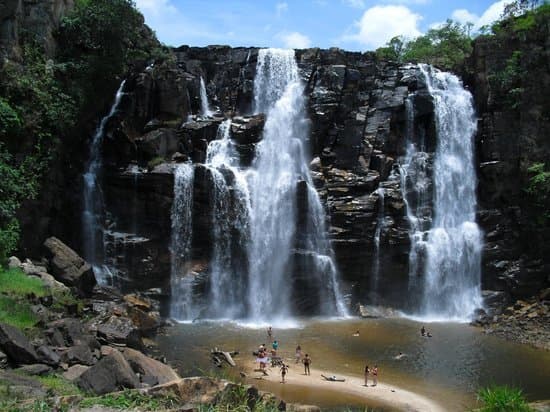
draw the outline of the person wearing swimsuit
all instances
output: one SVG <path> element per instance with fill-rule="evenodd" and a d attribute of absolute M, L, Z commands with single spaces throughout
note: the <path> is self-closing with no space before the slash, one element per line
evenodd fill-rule
<path fill-rule="evenodd" d="M 365 381 L 364 386 L 368 386 L 368 378 L 370 371 L 369 367 L 367 364 L 365 367 L 364 373 L 364 377 Z"/>
<path fill-rule="evenodd" d="M 302 361 L 304 365 L 305 376 L 306 375 L 310 375 L 310 367 L 311 359 L 308 354 L 305 354 L 305 356 L 303 360 Z"/>
<path fill-rule="evenodd" d="M 281 369 L 282 383 L 285 383 L 285 377 L 288 371 L 288 365 L 287 365 L 283 363 L 283 366 L 282 364 Z"/>
<path fill-rule="evenodd" d="M 378 368 L 376 364 L 372 372 L 373 378 L 373 385 L 371 386 L 377 386 L 378 376 Z"/>

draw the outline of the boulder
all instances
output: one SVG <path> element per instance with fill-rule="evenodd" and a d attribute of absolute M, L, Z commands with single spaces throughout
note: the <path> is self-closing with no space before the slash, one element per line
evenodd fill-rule
<path fill-rule="evenodd" d="M 162 324 L 162 320 L 159 312 L 155 311 L 147 312 L 137 307 L 130 307 L 128 310 L 128 314 L 130 318 L 136 327 L 140 330 L 143 335 L 148 335 L 152 333 L 158 329 Z"/>
<path fill-rule="evenodd" d="M 75 381 L 79 379 L 83 373 L 87 371 L 91 367 L 77 364 L 68 368 L 62 375 L 64 378 L 70 381 Z"/>
<path fill-rule="evenodd" d="M 28 339 L 21 331 L 16 328 L 6 324 L 0 323 L 0 347 L 15 364 L 33 364 L 38 362 L 38 355 Z"/>
<path fill-rule="evenodd" d="M 7 262 L 9 270 L 10 269 L 21 268 L 22 263 L 21 262 L 17 257 L 13 256 L 12 256 L 8 258 L 8 262 Z"/>
<path fill-rule="evenodd" d="M 33 274 L 33 276 L 39 277 L 46 288 L 50 289 L 52 292 L 59 293 L 69 293 L 70 289 L 65 285 L 57 280 L 51 275 L 45 272 L 38 272 Z"/>
<path fill-rule="evenodd" d="M 4 352 L 0 351 L 0 369 L 5 369 L 7 366 L 8 368 L 8 358 L 6 354 Z"/>
<path fill-rule="evenodd" d="M 139 387 L 139 382 L 136 376 L 130 366 L 121 353 L 117 351 L 113 351 L 110 355 L 103 358 L 98 363 L 81 374 L 77 381 L 78 385 L 81 389 L 91 391 L 99 395 L 124 389 L 131 389 Z"/>
<path fill-rule="evenodd" d="M 38 355 L 41 362 L 51 366 L 58 366 L 60 362 L 60 356 L 49 347 L 44 345 L 41 345 L 36 351 Z"/>
<path fill-rule="evenodd" d="M 192 377 L 172 381 L 167 383 L 155 386 L 147 390 L 147 394 L 160 394 L 158 395 L 168 394 L 175 395 L 180 399 L 182 403 L 200 403 L 205 404 L 214 403 L 224 389 L 228 386 L 228 382 L 207 377 Z"/>
<path fill-rule="evenodd" d="M 106 343 L 132 347 L 139 349 L 143 346 L 141 339 L 141 335 L 139 331 L 130 319 L 122 317 L 112 316 L 105 322 L 97 327 L 97 336 Z"/>
<path fill-rule="evenodd" d="M 71 347 L 63 356 L 63 360 L 70 365 L 78 364 L 91 365 L 95 364 L 95 360 L 91 351 L 89 347 L 85 344 L 81 344 L 76 346 Z"/>
<path fill-rule="evenodd" d="M 47 272 L 46 268 L 43 266 L 35 265 L 33 262 L 28 259 L 26 259 L 20 266 L 21 269 L 28 275 L 36 275 L 41 272 Z"/>
<path fill-rule="evenodd" d="M 148 383 L 159 384 L 163 384 L 180 378 L 176 372 L 169 366 L 149 357 L 134 349 L 127 348 L 123 350 L 123 355 L 130 365 L 135 373 L 139 373 L 142 377 L 142 381 L 148 381 Z"/>
<path fill-rule="evenodd" d="M 75 287 L 80 293 L 87 296 L 91 293 L 93 288 L 96 284 L 96 280 L 91 266 L 86 262 L 72 249 L 55 237 L 50 237 L 43 243 L 48 252 L 52 271 L 55 278 L 66 285 L 71 287 Z"/>

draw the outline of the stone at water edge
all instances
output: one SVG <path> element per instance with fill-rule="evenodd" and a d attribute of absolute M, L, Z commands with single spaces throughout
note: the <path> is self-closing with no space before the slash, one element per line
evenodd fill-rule
<path fill-rule="evenodd" d="M 21 331 L 16 328 L 6 324 L 0 323 L 0 347 L 9 357 L 15 364 L 33 364 L 38 362 L 38 355 L 28 339 Z"/>
<path fill-rule="evenodd" d="M 139 373 L 145 382 L 147 377 L 153 378 L 154 384 L 163 384 L 180 378 L 176 372 L 171 367 L 149 357 L 136 350 L 128 348 L 123 349 L 123 355 L 130 365 L 135 373 Z"/>
<path fill-rule="evenodd" d="M 91 266 L 72 249 L 60 240 L 54 237 L 50 237 L 44 242 L 44 246 L 48 251 L 52 273 L 56 279 L 68 286 L 77 288 L 79 292 L 86 296 L 90 294 L 96 284 L 96 280 Z"/>

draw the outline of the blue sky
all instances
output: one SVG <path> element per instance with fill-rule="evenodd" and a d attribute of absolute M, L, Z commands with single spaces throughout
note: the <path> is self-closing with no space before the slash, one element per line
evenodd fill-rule
<path fill-rule="evenodd" d="M 214 44 L 225 44 L 233 46 L 283 47 L 292 48 L 317 47 L 326 48 L 335 46 L 349 50 L 372 50 L 384 44 L 393 36 L 402 35 L 412 39 L 450 18 L 464 23 L 471 22 L 477 27 L 490 23 L 500 16 L 505 4 L 512 0 L 466 0 L 462 1 L 424 0 L 252 0 L 134 0 L 144 15 L 147 24 L 154 30 L 161 41 L 172 46 L 184 45 L 199 46 Z"/>

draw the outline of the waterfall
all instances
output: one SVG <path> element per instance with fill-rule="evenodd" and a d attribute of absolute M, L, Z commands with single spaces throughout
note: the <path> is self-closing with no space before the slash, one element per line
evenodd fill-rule
<path fill-rule="evenodd" d="M 425 77 L 428 90 L 433 99 L 437 139 L 437 145 L 433 161 L 433 220 L 429 226 L 422 210 L 426 203 L 422 196 L 426 192 L 425 167 L 425 155 L 409 142 L 406 158 L 402 165 L 402 186 L 407 206 L 407 214 L 411 227 L 411 248 L 410 265 L 415 284 L 421 291 L 421 303 L 418 315 L 426 319 L 467 321 L 476 309 L 481 306 L 480 264 L 482 241 L 481 233 L 475 221 L 476 201 L 476 180 L 473 158 L 473 137 L 476 131 L 476 123 L 471 94 L 463 88 L 458 78 L 450 73 L 441 72 L 428 66 L 421 65 L 420 70 Z M 416 194 L 416 204 L 412 205 L 407 190 L 407 185 L 412 185 Z M 419 278 L 415 272 L 421 270 L 424 274 Z M 419 256 L 422 252 L 425 256 L 422 262 Z"/>
<path fill-rule="evenodd" d="M 428 89 L 434 100 L 436 127 L 438 138 L 434 162 L 434 221 L 427 240 L 427 257 L 423 312 L 427 316 L 442 316 L 447 318 L 468 319 L 482 303 L 481 294 L 481 261 L 482 235 L 475 221 L 476 207 L 476 189 L 477 183 L 474 166 L 474 157 L 473 139 L 477 126 L 471 94 L 463 88 L 459 79 L 452 74 L 438 71 L 422 64 L 421 70 L 426 78 Z"/>
<path fill-rule="evenodd" d="M 308 221 L 306 227 L 306 244 L 315 257 L 316 272 L 307 287 L 321 293 L 322 308 L 335 309 L 331 314 L 345 314 L 338 289 L 335 266 L 332 260 L 332 251 L 325 232 L 324 213 L 312 182 L 303 148 L 303 144 L 308 134 L 302 83 L 299 78 L 293 50 L 263 49 L 259 51 L 256 76 L 254 84 L 254 99 L 255 111 L 266 113 L 267 117 L 262 140 L 257 146 L 253 169 L 248 178 L 251 195 L 251 208 L 249 254 L 250 258 L 249 287 L 250 316 L 253 320 L 266 319 L 284 319 L 292 314 L 291 301 L 292 268 L 290 264 L 293 253 L 297 229 L 297 181 L 305 181 L 308 187 Z"/>
<path fill-rule="evenodd" d="M 83 176 L 83 215 L 82 213 L 83 230 L 84 257 L 92 266 L 98 283 L 102 285 L 108 283 L 111 272 L 105 264 L 103 256 L 104 248 L 103 220 L 104 206 L 100 184 L 98 176 L 101 172 L 102 164 L 102 144 L 106 125 L 116 112 L 123 96 L 123 89 L 126 81 L 122 81 L 116 93 L 115 99 L 108 114 L 102 118 L 99 125 L 96 130 L 91 142 L 90 153 L 85 172 Z"/>
<path fill-rule="evenodd" d="M 203 78 L 201 75 L 200 80 L 200 88 L 201 110 L 201 116 L 208 117 L 212 116 L 213 112 L 211 110 L 209 106 L 205 83 Z"/>
<path fill-rule="evenodd" d="M 246 287 L 246 272 L 248 268 L 247 262 L 238 264 L 237 260 L 246 260 L 246 256 L 236 256 L 238 252 L 245 249 L 248 236 L 248 219 L 250 208 L 250 198 L 245 173 L 238 168 L 238 156 L 230 138 L 231 120 L 226 120 L 219 125 L 217 139 L 209 143 L 207 150 L 206 162 L 212 182 L 211 196 L 212 202 L 212 220 L 213 250 L 210 266 L 210 303 L 208 311 L 209 316 L 215 318 L 236 318 L 245 316 L 247 303 L 244 298 Z M 226 181 L 231 180 L 231 189 Z"/>
<path fill-rule="evenodd" d="M 192 165 L 183 163 L 176 166 L 174 177 L 174 198 L 171 213 L 172 228 L 171 233 L 171 276 L 170 280 L 171 292 L 170 315 L 176 320 L 194 320 L 199 314 L 193 301 L 194 275 L 190 273 L 189 261 L 191 257 L 192 232 L 193 189 L 194 179 L 194 169 Z"/>
<path fill-rule="evenodd" d="M 378 304 L 378 290 L 380 271 L 380 241 L 382 230 L 385 224 L 384 209 L 384 200 L 385 192 L 384 188 L 378 188 L 375 192 L 378 197 L 378 212 L 377 223 L 374 238 L 374 259 L 371 277 L 371 293 L 372 295 L 371 304 Z"/>

